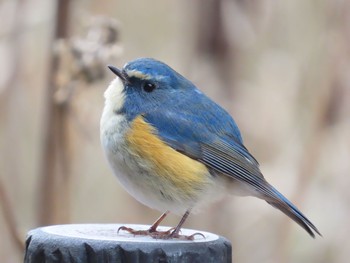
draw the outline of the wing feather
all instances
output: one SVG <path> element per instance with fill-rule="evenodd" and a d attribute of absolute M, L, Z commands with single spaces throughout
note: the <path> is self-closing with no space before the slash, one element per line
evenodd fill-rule
<path fill-rule="evenodd" d="M 200 114 L 187 114 L 183 115 L 179 112 L 175 113 L 166 111 L 158 112 L 160 111 L 143 114 L 143 118 L 155 127 L 160 137 L 170 146 L 176 150 L 190 157 L 199 161 L 218 172 L 241 182 L 252 188 L 256 191 L 256 196 L 262 198 L 274 207 L 280 210 L 296 222 L 302 227 L 313 237 L 315 236 L 312 230 L 321 235 L 316 227 L 286 198 L 267 182 L 260 171 L 258 162 L 248 151 L 243 144 L 242 139 L 237 126 L 229 115 L 221 115 L 226 123 L 219 125 L 215 119 L 216 126 L 210 125 L 210 119 L 216 116 L 205 116 L 205 122 Z"/>

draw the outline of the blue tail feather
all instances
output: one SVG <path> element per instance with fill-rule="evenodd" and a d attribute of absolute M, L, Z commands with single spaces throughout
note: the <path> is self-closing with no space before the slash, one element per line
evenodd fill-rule
<path fill-rule="evenodd" d="M 315 236 L 314 232 L 315 232 L 319 235 L 322 236 L 319 231 L 303 213 L 293 204 L 277 190 L 273 187 L 270 184 L 270 186 L 276 197 L 268 200 L 267 201 L 269 204 L 283 212 L 297 223 L 303 228 L 314 238 Z"/>

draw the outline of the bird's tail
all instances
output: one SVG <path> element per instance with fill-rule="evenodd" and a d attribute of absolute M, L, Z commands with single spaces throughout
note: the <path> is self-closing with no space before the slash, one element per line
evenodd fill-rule
<path fill-rule="evenodd" d="M 318 235 L 322 236 L 319 231 L 306 217 L 299 211 L 295 205 L 294 205 L 285 197 L 273 187 L 270 185 L 271 189 L 277 197 L 273 198 L 268 198 L 267 203 L 283 212 L 285 214 L 297 223 L 303 228 L 315 239 L 315 235 L 314 233 L 315 231 Z"/>

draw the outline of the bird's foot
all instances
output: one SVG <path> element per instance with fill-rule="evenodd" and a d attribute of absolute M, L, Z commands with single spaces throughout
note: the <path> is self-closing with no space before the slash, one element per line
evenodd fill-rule
<path fill-rule="evenodd" d="M 136 236 L 149 236 L 155 239 L 159 239 L 168 240 L 172 239 L 187 240 L 191 241 L 195 239 L 193 238 L 198 235 L 203 237 L 204 239 L 205 237 L 203 234 L 199 233 L 195 233 L 191 235 L 182 235 L 178 233 L 180 231 L 176 231 L 176 228 L 170 228 L 169 230 L 165 231 L 159 231 L 152 228 L 152 227 L 147 230 L 135 230 L 131 228 L 123 226 L 119 227 L 118 231 L 118 234 L 120 230 L 122 230 L 130 233 Z"/>
<path fill-rule="evenodd" d="M 120 226 L 122 227 L 119 227 L 117 232 L 119 233 L 120 230 L 122 230 L 127 232 L 136 236 L 151 236 L 152 238 L 159 239 L 164 239 L 163 236 L 169 236 L 172 232 L 175 229 L 173 228 L 168 229 L 170 230 L 164 231 L 159 231 L 155 229 L 152 228 L 152 227 L 146 230 L 137 230 L 124 226 Z"/>

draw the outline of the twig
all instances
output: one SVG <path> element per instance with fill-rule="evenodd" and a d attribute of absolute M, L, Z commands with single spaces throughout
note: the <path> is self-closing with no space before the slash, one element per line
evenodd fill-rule
<path fill-rule="evenodd" d="M 20 251 L 24 251 L 24 240 L 17 230 L 17 223 L 16 221 L 14 212 L 12 208 L 11 203 L 9 199 L 5 189 L 6 189 L 5 185 L 1 179 L 0 177 L 0 202 L 4 217 L 6 225 L 7 225 L 12 238 L 17 247 Z"/>
<path fill-rule="evenodd" d="M 69 199 L 68 194 L 69 192 L 67 188 L 69 185 L 66 171 L 68 158 L 64 157 L 60 160 L 62 165 L 58 166 L 56 161 L 64 155 L 63 148 L 66 148 L 61 144 L 65 142 L 64 135 L 65 131 L 63 121 L 66 110 L 64 105 L 57 105 L 54 100 L 54 93 L 56 89 L 56 73 L 58 68 L 59 58 L 52 52 L 49 65 L 48 81 L 46 99 L 45 115 L 43 126 L 43 142 L 44 140 L 41 162 L 42 160 L 42 168 L 39 177 L 41 181 L 41 187 L 39 195 L 39 224 L 46 224 L 52 223 L 56 220 L 61 221 L 67 221 L 69 216 L 68 203 Z M 57 2 L 57 8 L 54 35 L 51 42 L 53 46 L 58 39 L 67 38 L 68 32 L 69 18 L 70 0 L 61 0 Z M 56 172 L 62 169 L 61 174 Z M 58 209 L 60 205 L 62 209 Z"/>

